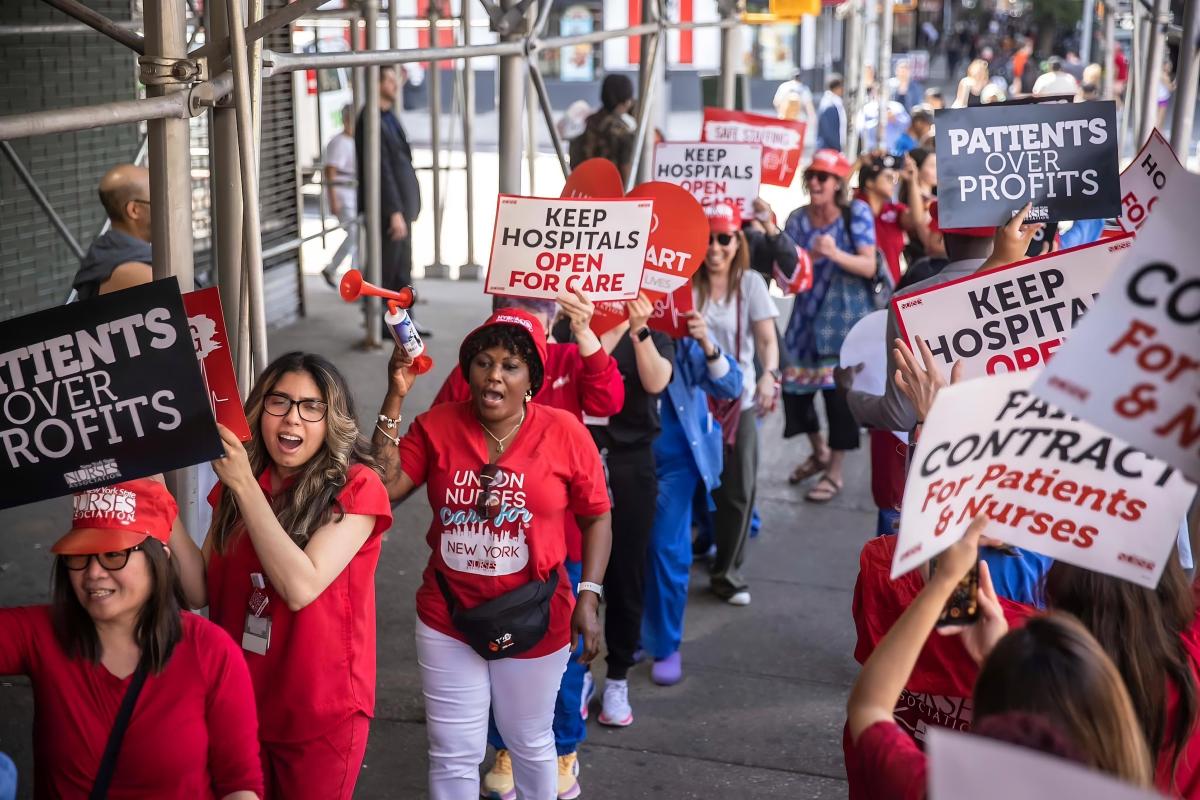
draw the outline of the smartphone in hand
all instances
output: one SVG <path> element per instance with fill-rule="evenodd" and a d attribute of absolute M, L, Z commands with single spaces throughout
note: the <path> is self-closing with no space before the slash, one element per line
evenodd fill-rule
<path fill-rule="evenodd" d="M 936 627 L 942 627 L 974 624 L 979 618 L 978 598 L 979 571 L 978 560 L 955 588 L 937 620 Z"/>

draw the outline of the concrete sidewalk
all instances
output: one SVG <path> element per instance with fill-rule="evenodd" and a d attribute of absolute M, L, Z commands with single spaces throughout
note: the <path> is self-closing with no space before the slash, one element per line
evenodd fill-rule
<path fill-rule="evenodd" d="M 763 533 L 750 547 L 746 572 L 752 584 L 753 605 L 733 608 L 706 593 L 706 576 L 696 568 L 683 653 L 686 680 L 672 688 L 651 685 L 648 665 L 638 665 L 629 676 L 636 723 L 627 729 L 604 729 L 591 718 L 588 741 L 581 747 L 581 784 L 586 798 L 842 798 L 847 794 L 840 746 L 846 692 L 855 672 L 850 601 L 859 550 L 874 528 L 865 451 L 848 458 L 847 489 L 829 505 L 807 504 L 785 478 L 808 445 L 780 439 L 781 419 L 777 413 L 764 424 L 759 507 L 764 519 Z M 378 704 L 357 796 L 363 798 L 426 798 L 426 736 L 414 643 L 415 591 L 429 552 L 423 538 L 431 512 L 422 492 L 398 509 L 378 570 Z M 364 353 L 354 346 L 361 337 L 361 316 L 312 275 L 306 281 L 309 317 L 271 336 L 271 353 L 295 349 L 317 351 L 333 359 L 350 379 L 364 429 L 370 427 L 385 387 L 386 351 Z M 70 522 L 70 501 L 61 499 L 0 512 L 0 606 L 45 602 L 51 561 L 48 547 Z M 432 378 L 420 379 L 406 405 L 409 418 L 425 408 L 452 365 L 462 335 L 486 316 L 489 304 L 478 283 L 422 281 L 417 315 L 437 332 L 428 344 L 437 363 Z M 26 680 L 0 682 L 0 749 L 14 756 L 23 780 L 19 797 L 32 797 L 32 693 Z M 593 672 L 602 690 L 604 664 L 596 664 Z"/>

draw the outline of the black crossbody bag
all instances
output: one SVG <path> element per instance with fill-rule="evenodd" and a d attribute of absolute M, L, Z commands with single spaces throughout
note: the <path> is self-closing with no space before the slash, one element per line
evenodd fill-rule
<path fill-rule="evenodd" d="M 464 635 L 468 644 L 485 660 L 495 660 L 517 656 L 533 648 L 545 637 L 550 622 L 550 605 L 559 580 L 558 569 L 552 571 L 547 581 L 532 581 L 471 609 L 463 609 L 454 597 L 441 570 L 435 568 L 435 575 L 455 628 Z"/>
<path fill-rule="evenodd" d="M 147 676 L 147 670 L 144 664 L 139 664 L 131 682 L 125 693 L 108 738 L 96 778 L 88 800 L 106 800 L 108 792 L 114 773 L 122 742 L 130 721 L 134 708 Z"/>

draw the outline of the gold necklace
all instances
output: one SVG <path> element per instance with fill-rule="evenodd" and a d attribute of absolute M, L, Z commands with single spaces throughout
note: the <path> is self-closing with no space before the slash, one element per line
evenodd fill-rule
<path fill-rule="evenodd" d="M 481 428 L 497 443 L 497 454 L 503 454 L 505 447 L 505 441 L 514 435 L 523 423 L 525 416 L 525 411 L 523 408 L 520 419 L 509 432 L 509 433 L 502 437 L 497 437 L 480 421 Z"/>

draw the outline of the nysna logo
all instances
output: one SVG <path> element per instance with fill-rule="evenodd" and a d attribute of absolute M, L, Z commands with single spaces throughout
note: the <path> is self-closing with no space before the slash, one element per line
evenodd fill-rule
<path fill-rule="evenodd" d="M 116 461 L 110 458 L 98 461 L 91 464 L 83 465 L 79 469 L 64 473 L 64 479 L 69 488 L 75 488 L 122 476 Z"/>
<path fill-rule="evenodd" d="M 1155 562 L 1148 561 L 1141 557 L 1123 552 L 1118 554 L 1118 560 L 1140 568 L 1146 571 L 1153 571 L 1156 566 Z"/>
<path fill-rule="evenodd" d="M 111 486 L 97 489 L 92 489 L 76 495 L 73 500 L 74 508 L 74 520 L 76 524 L 83 523 L 82 527 L 86 527 L 87 520 L 114 520 L 126 525 L 136 522 L 137 501 L 136 495 L 131 491 L 117 487 Z"/>
<path fill-rule="evenodd" d="M 532 323 L 528 320 L 520 317 L 508 315 L 498 315 L 495 320 L 496 323 L 516 324 L 522 327 L 531 333 L 533 332 Z"/>

